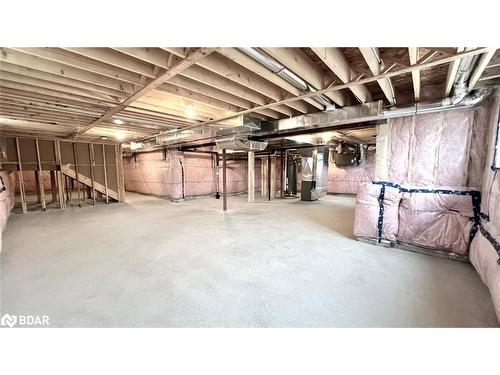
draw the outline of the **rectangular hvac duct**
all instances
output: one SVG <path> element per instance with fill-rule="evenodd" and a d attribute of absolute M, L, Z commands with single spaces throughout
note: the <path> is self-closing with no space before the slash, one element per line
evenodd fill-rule
<path fill-rule="evenodd" d="M 266 149 L 268 142 L 264 141 L 254 141 L 239 137 L 233 136 L 229 136 L 231 137 L 217 138 L 215 139 L 216 145 L 221 149 L 240 151 L 240 150 L 251 151 L 262 151 Z"/>

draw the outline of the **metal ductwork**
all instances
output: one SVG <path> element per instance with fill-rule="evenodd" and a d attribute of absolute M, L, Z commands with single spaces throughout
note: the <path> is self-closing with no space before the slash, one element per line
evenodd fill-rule
<path fill-rule="evenodd" d="M 224 149 L 238 151 L 262 151 L 266 149 L 268 142 L 262 141 L 254 141 L 239 137 L 231 136 L 232 137 L 216 138 L 215 141 L 216 145 L 221 149 Z"/>
<path fill-rule="evenodd" d="M 237 48 L 242 52 L 267 68 L 303 92 L 303 93 L 316 92 L 317 90 L 292 71 L 287 68 L 278 61 L 258 48 L 249 47 L 245 48 Z M 314 99 L 330 110 L 335 108 L 335 106 L 327 96 L 321 94 L 314 97 Z"/>
<path fill-rule="evenodd" d="M 461 59 L 459 67 L 456 76 L 453 87 L 453 95 L 448 98 L 444 98 L 442 102 L 443 106 L 453 106 L 458 104 L 462 102 L 466 97 L 468 93 L 468 81 L 475 66 L 478 58 L 477 54 L 474 56 L 469 56 Z"/>

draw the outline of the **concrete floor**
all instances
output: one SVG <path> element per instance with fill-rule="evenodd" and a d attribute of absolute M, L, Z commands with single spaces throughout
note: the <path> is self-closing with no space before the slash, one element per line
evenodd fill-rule
<path fill-rule="evenodd" d="M 229 210 L 225 215 L 221 210 L 222 201 L 206 197 L 175 203 L 157 198 L 127 193 L 127 203 L 69 208 L 65 210 L 11 215 L 4 236 L 1 268 L 2 274 L 1 309 L 2 313 L 50 315 L 51 326 L 72 327 L 437 327 L 498 327 L 489 295 L 472 266 L 429 256 L 357 242 L 352 237 L 354 198 L 343 196 L 326 196 L 319 201 L 279 200 L 247 204 L 245 196 L 229 196 Z"/>

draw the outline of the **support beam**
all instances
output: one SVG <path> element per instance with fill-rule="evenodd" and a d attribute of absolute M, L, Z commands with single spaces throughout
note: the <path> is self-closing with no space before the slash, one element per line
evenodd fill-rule
<path fill-rule="evenodd" d="M 90 124 L 84 127 L 78 132 L 69 134 L 68 137 L 75 136 L 84 133 L 103 122 L 111 118 L 131 104 L 173 77 L 187 69 L 197 62 L 216 50 L 218 48 L 200 48 L 194 52 L 167 71 L 163 73 L 129 97 L 120 104 L 110 109 L 97 120 Z"/>
<path fill-rule="evenodd" d="M 418 103 L 420 100 L 420 72 L 419 70 L 415 70 L 413 71 L 412 72 L 412 78 L 414 91 L 415 103 Z M 419 52 L 418 47 L 412 47 L 408 48 L 410 64 L 415 66 L 418 62 L 419 56 Z"/>
<path fill-rule="evenodd" d="M 72 143 L 73 150 L 74 162 L 75 177 L 77 188 L 78 202 L 78 206 L 81 207 L 82 200 L 81 199 L 81 195 L 79 179 L 78 166 L 78 160 L 76 147 L 76 143 Z M 71 200 L 72 198 L 72 190 L 71 192 Z"/>
<path fill-rule="evenodd" d="M 370 47 L 363 47 L 359 49 L 372 73 L 375 76 L 381 74 L 380 57 L 378 48 Z M 376 80 L 382 90 L 385 96 L 391 105 L 395 105 L 396 101 L 394 88 L 389 78 Z"/>
<path fill-rule="evenodd" d="M 272 155 L 274 156 L 270 156 L 270 198 L 273 199 L 276 197 L 276 179 L 277 175 L 276 171 L 277 163 L 276 156 Z"/>
<path fill-rule="evenodd" d="M 107 168 L 106 153 L 104 144 L 102 144 L 103 161 L 104 171 L 104 176 L 105 196 L 105 200 L 106 204 L 109 204 L 109 196 L 108 187 Z"/>
<path fill-rule="evenodd" d="M 267 193 L 268 201 L 272 200 L 271 199 L 271 178 L 272 174 L 271 165 L 271 157 L 270 153 L 268 153 L 267 160 Z"/>
<path fill-rule="evenodd" d="M 273 83 L 289 93 L 296 96 L 302 93 L 299 89 L 291 84 L 287 81 L 258 62 L 244 54 L 244 53 L 235 48 L 222 48 L 218 53 L 257 74 L 268 81 Z M 320 110 L 324 109 L 323 105 L 322 105 L 313 99 L 306 99 L 305 101 L 316 108 Z M 297 102 L 298 105 L 301 102 Z"/>
<path fill-rule="evenodd" d="M 254 203 L 255 201 L 255 152 L 253 151 L 248 151 L 248 202 L 250 203 Z"/>
<path fill-rule="evenodd" d="M 263 48 L 264 51 L 283 64 L 317 89 L 321 89 L 327 85 L 326 78 L 323 71 L 303 52 L 296 48 Z M 344 93 L 330 91 L 325 94 L 337 104 L 341 106 L 349 105 L 348 98 Z"/>
<path fill-rule="evenodd" d="M 94 168 L 95 164 L 94 145 L 91 143 L 88 144 L 89 150 L 90 171 L 91 182 L 92 200 L 94 206 L 96 203 L 96 193 L 94 181 Z"/>
<path fill-rule="evenodd" d="M 493 57 L 495 53 L 496 49 L 495 48 L 491 48 L 488 52 L 480 56 L 475 68 L 470 78 L 469 83 L 469 90 L 473 89 L 490 61 Z"/>
<path fill-rule="evenodd" d="M 58 204 L 60 209 L 66 208 L 64 196 L 64 184 L 62 172 L 61 173 L 62 167 L 62 163 L 60 147 L 60 141 L 54 141 L 54 150 L 56 165 L 56 176 L 58 188 Z"/>
<path fill-rule="evenodd" d="M 46 211 L 46 202 L 44 188 L 42 172 L 42 166 L 40 156 L 39 140 L 35 139 L 36 150 L 37 162 L 38 177 L 39 189 L 40 199 L 41 203 L 42 211 Z"/>
<path fill-rule="evenodd" d="M 268 194 L 267 195 L 268 189 L 268 167 L 267 160 L 263 158 L 261 158 L 261 196 L 265 198 Z"/>
<path fill-rule="evenodd" d="M 455 60 L 451 62 L 448 68 L 448 70 L 445 85 L 444 97 L 446 98 L 447 97 L 451 94 L 451 90 L 455 81 L 458 70 L 460 64 L 460 60 Z M 458 53 L 464 51 L 465 49 L 464 47 L 460 47 L 455 51 Z"/>
<path fill-rule="evenodd" d="M 355 74 L 352 70 L 347 60 L 341 51 L 337 48 L 312 47 L 313 52 L 325 63 L 328 67 L 343 83 L 347 83 L 355 78 Z M 350 89 L 357 99 L 362 103 L 368 102 L 372 100 L 371 94 L 364 85 L 350 87 Z"/>
<path fill-rule="evenodd" d="M 227 158 L 225 149 L 223 149 L 222 152 L 222 167 L 223 171 L 222 176 L 222 183 L 223 206 L 223 211 L 227 211 L 227 185 L 226 166 Z"/>
<path fill-rule="evenodd" d="M 24 182 L 22 165 L 22 161 L 21 156 L 19 144 L 19 140 L 16 136 L 15 140 L 16 144 L 16 148 L 18 165 L 18 174 L 19 186 L 21 201 L 22 209 L 23 213 L 27 213 L 27 209 L 26 198 Z"/>

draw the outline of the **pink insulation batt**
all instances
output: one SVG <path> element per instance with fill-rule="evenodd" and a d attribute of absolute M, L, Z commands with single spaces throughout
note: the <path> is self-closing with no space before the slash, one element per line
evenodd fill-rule
<path fill-rule="evenodd" d="M 364 182 L 368 182 L 375 179 L 375 150 L 365 150 L 365 161 L 356 166 L 337 167 L 332 157 L 330 160 L 328 170 L 328 193 L 357 194 L 360 184 Z"/>
<path fill-rule="evenodd" d="M 356 199 L 356 203 L 353 234 L 356 236 L 374 238 L 378 237 L 378 223 L 380 208 L 378 200 L 382 186 L 377 184 L 369 183 L 365 183 L 360 184 Z M 399 227 L 399 217 L 398 207 L 401 195 L 398 188 L 390 187 L 386 186 L 384 196 L 384 213 L 383 218 L 382 233 L 381 238 L 394 241 L 398 235 Z"/>
<path fill-rule="evenodd" d="M 484 112 L 485 116 L 480 116 L 486 125 L 486 132 L 488 135 L 486 163 L 483 169 L 481 192 L 482 192 L 481 207 L 481 212 L 489 217 L 489 221 L 482 219 L 481 222 L 483 228 L 493 239 L 496 243 L 500 243 L 500 178 L 497 171 L 490 168 L 494 158 L 498 121 L 500 113 L 500 96 L 496 95 L 494 98 L 482 104 L 478 109 Z M 478 231 L 472 242 L 470 250 L 470 260 L 483 281 L 489 289 L 498 319 L 500 322 L 500 266 L 498 263 L 499 256 L 491 242 L 487 240 L 481 231 Z"/>
<path fill-rule="evenodd" d="M 466 254 L 469 244 L 470 232 L 472 228 L 474 215 L 471 195 L 455 195 L 424 193 L 406 193 L 402 194 L 399 212 L 399 227 L 398 240 L 408 243 L 443 250 L 447 250 L 462 254 Z"/>
<path fill-rule="evenodd" d="M 459 191 L 480 190 L 480 174 L 476 171 L 484 168 L 485 153 L 484 146 L 487 132 L 485 121 L 486 110 L 479 108 L 466 108 L 390 119 L 388 125 L 381 125 L 386 131 L 380 132 L 382 138 L 377 138 L 377 147 L 380 152 L 386 150 L 387 158 L 378 158 L 376 162 L 376 178 L 397 184 L 409 189 L 448 190 Z M 399 212 L 396 216 L 398 221 L 398 230 L 394 236 L 384 238 L 393 239 L 415 245 L 466 254 L 469 247 L 471 229 L 474 223 L 474 214 L 472 208 L 472 197 L 468 195 L 441 194 L 424 192 L 405 193 L 397 204 Z M 374 225 L 378 219 L 378 212 L 373 208 L 368 209 L 364 203 L 368 192 L 365 190 L 358 193 L 356 216 L 371 223 L 372 229 L 363 229 L 355 223 L 355 234 L 364 236 L 375 231 Z M 381 191 L 379 186 L 371 188 L 371 192 Z M 375 205 L 376 196 L 370 197 Z M 368 215 L 376 215 L 368 220 Z"/>
<path fill-rule="evenodd" d="M 368 182 L 373 180 L 375 176 L 375 167 L 373 163 L 361 164 L 359 166 L 337 167 L 333 164 L 330 163 L 328 177 L 328 193 L 335 193 L 356 194 L 362 182 Z"/>

